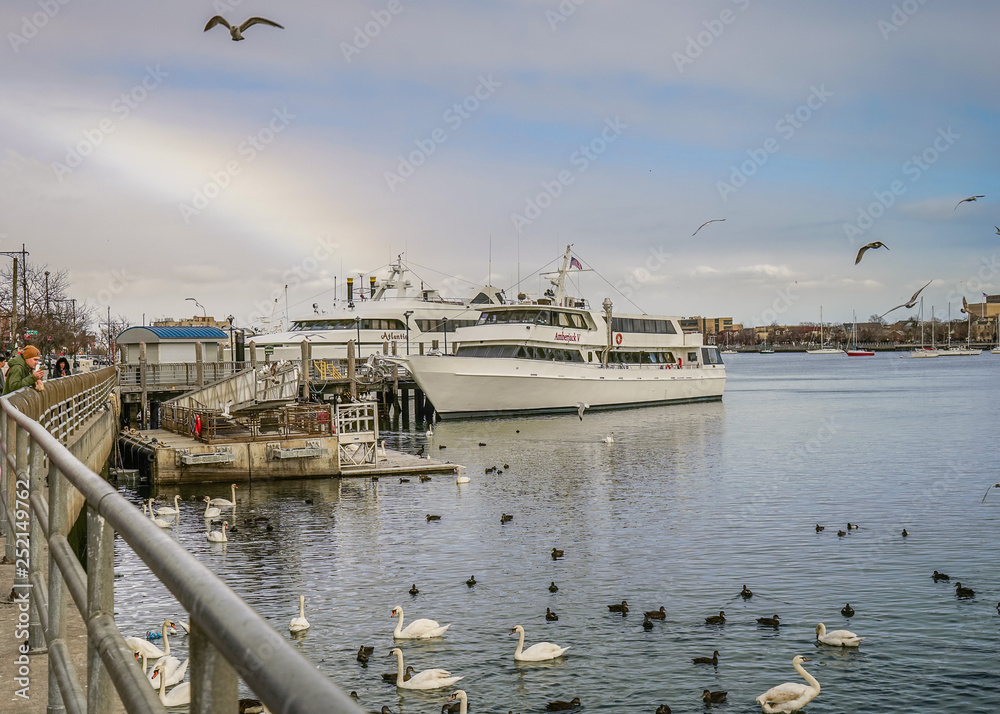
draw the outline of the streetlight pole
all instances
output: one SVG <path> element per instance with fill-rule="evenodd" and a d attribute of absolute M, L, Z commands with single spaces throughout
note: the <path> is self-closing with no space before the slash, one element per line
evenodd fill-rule
<path fill-rule="evenodd" d="M 201 308 L 203 311 L 203 317 L 207 320 L 207 312 L 203 306 L 193 297 L 184 298 L 186 301 L 190 301 L 194 302 L 196 306 Z"/>
<path fill-rule="evenodd" d="M 412 309 L 404 312 L 404 315 L 406 323 L 406 353 L 408 357 L 410 354 L 410 346 L 409 341 L 410 337 L 410 333 L 409 318 L 413 313 Z"/>
<path fill-rule="evenodd" d="M 360 316 L 356 316 L 355 320 L 356 324 L 357 338 L 357 345 L 358 351 L 357 358 L 359 359 L 361 358 L 361 354 L 360 350 L 361 346 L 360 325 L 361 320 Z"/>

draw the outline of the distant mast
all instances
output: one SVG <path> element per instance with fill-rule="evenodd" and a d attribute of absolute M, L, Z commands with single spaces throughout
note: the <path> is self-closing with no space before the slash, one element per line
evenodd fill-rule
<path fill-rule="evenodd" d="M 552 281 L 555 286 L 555 304 L 562 306 L 565 295 L 565 281 L 571 258 L 571 245 L 567 245 L 565 253 L 563 257 L 563 261 L 556 280 Z"/>

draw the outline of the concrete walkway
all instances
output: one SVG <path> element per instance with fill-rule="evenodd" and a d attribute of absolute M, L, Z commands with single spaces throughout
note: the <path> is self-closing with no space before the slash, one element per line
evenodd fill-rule
<path fill-rule="evenodd" d="M 27 690 L 18 679 L 22 676 L 18 669 L 24 664 L 17 661 L 21 654 L 19 649 L 24 642 L 15 640 L 15 632 L 20 612 L 18 604 L 10 602 L 9 598 L 13 585 L 15 573 L 15 564 L 0 564 L 0 712 L 15 714 L 45 714 L 48 702 L 48 656 L 44 654 L 28 655 Z M 66 640 L 78 680 L 85 688 L 87 679 L 87 648 L 86 629 L 82 620 L 71 600 L 67 608 L 66 627 Z M 5 545 L 5 539 L 0 535 L 0 553 Z M 115 712 L 125 712 L 124 707 L 119 704 Z M 27 694 L 28 699 L 17 695 L 19 691 Z M 47 553 L 43 552 L 43 558 L 47 558 Z"/>

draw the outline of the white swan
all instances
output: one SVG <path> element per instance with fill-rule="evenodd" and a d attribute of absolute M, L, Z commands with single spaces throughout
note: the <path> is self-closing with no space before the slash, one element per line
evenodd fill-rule
<path fill-rule="evenodd" d="M 464 474 L 465 468 L 462 466 L 456 466 L 456 484 L 462 484 L 470 482 L 470 478 Z"/>
<path fill-rule="evenodd" d="M 553 643 L 547 642 L 539 642 L 522 651 L 525 636 L 523 627 L 517 624 L 508 634 L 518 633 L 519 637 L 518 643 L 514 655 L 515 661 L 541 661 L 553 659 L 562 656 L 569 647 L 562 647 Z"/>
<path fill-rule="evenodd" d="M 395 618 L 398 614 L 399 619 L 393 633 L 394 639 L 418 639 L 438 637 L 443 635 L 445 631 L 449 628 L 451 623 L 447 625 L 441 626 L 438 622 L 428 619 L 417 619 L 412 622 L 403 629 L 404 612 L 401 606 L 397 606 L 393 608 L 391 616 Z"/>
<path fill-rule="evenodd" d="M 204 515 L 205 520 L 221 517 L 221 510 L 217 507 L 213 507 L 208 496 L 207 496 L 202 500 L 206 502 L 206 509 Z"/>
<path fill-rule="evenodd" d="M 170 650 L 168 630 L 173 627 L 173 622 L 168 619 L 163 622 L 161 633 L 164 644 L 163 654 L 153 664 L 152 669 L 146 677 L 153 688 L 157 688 L 159 683 L 155 678 L 155 672 L 158 668 L 162 677 L 168 686 L 181 682 L 188 667 L 188 659 L 182 664 L 179 659 L 171 655 Z"/>
<path fill-rule="evenodd" d="M 123 638 L 127 645 L 132 651 L 145 656 L 149 659 L 154 659 L 163 657 L 165 653 L 146 639 L 131 636 Z"/>
<path fill-rule="evenodd" d="M 178 706 L 189 705 L 191 700 L 191 688 L 189 682 L 182 683 L 173 688 L 168 694 L 165 690 L 166 686 L 166 680 L 161 674 L 161 667 L 156 665 L 152 676 L 159 681 L 159 698 L 162 704 L 166 707 L 174 707 Z"/>
<path fill-rule="evenodd" d="M 209 529 L 206 533 L 206 539 L 210 542 L 222 542 L 220 543 L 228 542 L 227 532 L 228 526 L 228 521 L 223 521 L 222 530 L 218 531 L 213 531 Z"/>
<path fill-rule="evenodd" d="M 613 430 L 612 432 L 610 432 L 609 436 L 603 438 L 601 442 L 609 444 L 613 444 L 615 443 Z"/>
<path fill-rule="evenodd" d="M 153 499 L 149 499 L 149 515 L 152 522 L 157 526 L 164 529 L 172 527 L 172 524 L 162 519 L 157 517 L 153 512 Z"/>
<path fill-rule="evenodd" d="M 816 627 L 816 637 L 819 642 L 829 645 L 847 647 L 858 647 L 863 638 L 850 631 L 842 630 L 827 631 L 824 623 L 819 623 Z"/>
<path fill-rule="evenodd" d="M 291 619 L 289 626 L 290 632 L 300 632 L 310 629 L 310 624 L 304 615 L 304 604 L 305 598 L 303 594 L 299 594 L 299 616 Z"/>
<path fill-rule="evenodd" d="M 755 699 L 761 705 L 762 711 L 768 714 L 777 713 L 795 712 L 801 709 L 819 695 L 821 690 L 820 683 L 802 667 L 802 663 L 811 659 L 798 654 L 792 661 L 793 666 L 807 681 L 808 685 L 790 682 L 773 687 Z"/>
<path fill-rule="evenodd" d="M 387 656 L 396 656 L 397 662 L 397 672 L 396 687 L 407 689 L 436 689 L 450 686 L 463 677 L 452 677 L 446 669 L 429 669 L 413 674 L 409 680 L 404 680 L 404 664 L 402 651 L 398 648 L 393 648 Z"/>
<path fill-rule="evenodd" d="M 459 702 L 459 714 L 467 714 L 468 710 L 468 704 L 467 695 L 464 690 L 456 690 L 451 696 L 447 702 L 451 702 L 457 699 Z"/>
<path fill-rule="evenodd" d="M 209 503 L 213 506 L 226 507 L 234 507 L 236 504 L 236 489 L 238 488 L 235 484 L 231 484 L 231 494 L 232 500 L 217 498 L 210 499 Z"/>
<path fill-rule="evenodd" d="M 174 499 L 174 507 L 162 507 L 155 510 L 156 515 L 177 515 L 180 513 L 179 504 L 180 496 L 175 494 Z"/>

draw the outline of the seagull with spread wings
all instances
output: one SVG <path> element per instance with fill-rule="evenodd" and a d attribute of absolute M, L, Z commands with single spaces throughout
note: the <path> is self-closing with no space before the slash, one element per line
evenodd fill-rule
<path fill-rule="evenodd" d="M 953 210 L 957 210 L 957 208 L 961 203 L 966 202 L 973 202 L 980 198 L 986 197 L 983 195 L 975 195 L 963 199 L 958 202 Z"/>
<path fill-rule="evenodd" d="M 727 219 L 723 218 L 724 219 L 714 219 L 707 221 L 700 226 L 696 230 L 692 235 L 692 237 L 697 234 L 700 230 L 711 223 L 724 221 Z"/>
<path fill-rule="evenodd" d="M 888 246 L 880 241 L 875 241 L 864 246 L 860 249 L 857 255 L 855 263 L 857 265 L 861 260 L 865 252 L 870 249 L 876 249 L 884 247 L 889 250 Z"/>
<path fill-rule="evenodd" d="M 919 295 L 933 280 L 931 280 L 926 284 L 914 293 L 910 299 L 904 303 L 893 308 L 879 316 L 880 319 L 894 310 L 902 308 L 913 308 L 915 305 Z"/>
<path fill-rule="evenodd" d="M 275 22 L 259 17 L 251 17 L 240 25 L 231 25 L 226 19 L 218 14 L 210 19 L 205 27 L 204 32 L 218 25 L 226 27 L 230 32 L 233 41 L 240 41 L 245 39 L 242 33 L 255 24 L 263 24 L 275 27 L 284 30 L 283 26 Z"/>

